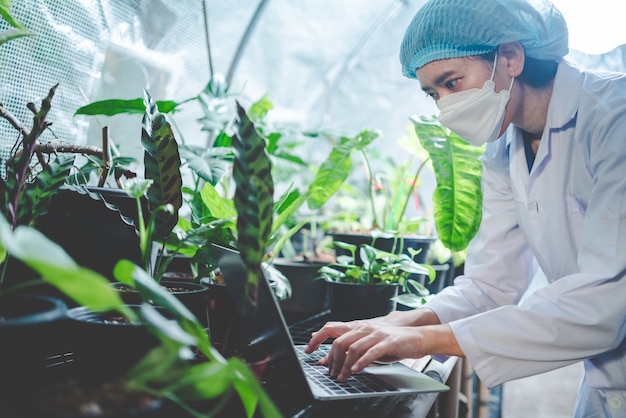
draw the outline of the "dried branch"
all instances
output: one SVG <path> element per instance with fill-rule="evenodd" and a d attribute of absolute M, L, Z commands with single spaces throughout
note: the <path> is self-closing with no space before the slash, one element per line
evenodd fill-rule
<path fill-rule="evenodd" d="M 30 133 L 15 116 L 7 110 L 5 109 L 4 105 L 0 102 L 0 117 L 5 119 L 17 130 L 24 136 L 28 135 Z"/>

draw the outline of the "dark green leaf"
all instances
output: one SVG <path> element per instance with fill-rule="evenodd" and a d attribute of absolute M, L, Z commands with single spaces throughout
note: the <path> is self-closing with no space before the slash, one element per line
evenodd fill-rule
<path fill-rule="evenodd" d="M 117 99 L 111 99 L 93 102 L 79 108 L 74 115 L 100 115 L 111 116 L 119 114 L 142 114 L 147 110 L 143 99 L 138 98 L 136 99 L 127 100 Z M 164 113 L 173 112 L 179 104 L 179 103 L 172 101 L 156 101 L 156 105 L 159 112 Z"/>
<path fill-rule="evenodd" d="M 154 235 L 158 239 L 163 239 L 168 236 L 176 225 L 178 218 L 178 211 L 182 205 L 182 178 L 180 170 L 181 163 L 177 143 L 172 129 L 164 115 L 157 110 L 148 93 L 146 91 L 146 110 L 142 122 L 142 136 L 141 141 L 144 148 L 144 154 L 145 178 L 154 181 L 147 193 L 148 202 L 152 211 L 167 204 L 171 204 L 175 208 L 173 213 L 161 211 L 156 215 Z"/>

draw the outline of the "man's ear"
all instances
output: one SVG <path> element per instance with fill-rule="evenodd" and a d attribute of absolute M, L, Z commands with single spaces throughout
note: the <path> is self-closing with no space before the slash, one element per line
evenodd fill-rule
<path fill-rule="evenodd" d="M 500 44 L 498 47 L 498 55 L 506 58 L 507 62 L 507 70 L 510 77 L 518 77 L 522 72 L 524 67 L 525 59 L 525 52 L 522 46 L 518 41 Z"/>

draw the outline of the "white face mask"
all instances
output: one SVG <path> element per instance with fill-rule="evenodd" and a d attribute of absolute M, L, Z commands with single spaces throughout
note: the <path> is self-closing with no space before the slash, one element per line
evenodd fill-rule
<path fill-rule="evenodd" d="M 475 146 L 480 146 L 487 142 L 492 142 L 498 139 L 504 118 L 506 106 L 510 98 L 510 94 L 515 78 L 511 79 L 511 84 L 508 91 L 495 92 L 495 84 L 493 80 L 495 71 L 497 56 L 496 52 L 491 79 L 486 81 L 482 89 L 475 88 L 451 94 L 440 99 L 437 103 L 440 110 L 439 121 L 462 138 Z"/>

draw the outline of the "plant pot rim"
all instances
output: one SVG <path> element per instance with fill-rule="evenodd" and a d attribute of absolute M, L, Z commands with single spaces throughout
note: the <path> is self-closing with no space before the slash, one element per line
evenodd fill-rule
<path fill-rule="evenodd" d="M 107 322 L 104 322 L 101 317 L 108 314 L 117 313 L 115 310 L 101 311 L 94 311 L 85 306 L 79 306 L 67 310 L 66 314 L 67 318 L 74 321 L 93 324 L 97 326 L 140 327 L 145 327 L 145 323 L 115 322 L 111 321 Z M 132 304 L 126 304 L 125 306 L 133 310 L 139 310 L 142 305 Z M 121 317 L 121 313 L 118 313 Z"/>
<path fill-rule="evenodd" d="M 309 260 L 311 261 L 303 260 L 299 260 L 290 258 L 282 257 L 278 257 L 273 260 L 272 264 L 279 266 L 294 267 L 299 267 L 303 266 L 310 267 L 321 267 L 329 264 L 329 262 L 317 260 Z"/>
<path fill-rule="evenodd" d="M 365 230 L 343 231 L 338 230 L 336 231 L 329 231 L 328 234 L 332 236 L 335 235 L 358 236 L 362 236 L 364 237 L 371 236 L 374 231 L 379 232 L 385 234 L 389 234 L 389 236 L 379 236 L 375 239 L 392 239 L 396 238 L 401 239 L 414 239 L 428 241 L 436 241 L 437 237 L 433 235 L 415 234 L 409 233 L 405 233 L 399 234 L 395 236 L 391 233 L 386 232 L 377 230 Z"/>
<path fill-rule="evenodd" d="M 399 283 L 390 283 L 392 284 L 378 283 L 374 284 L 368 283 L 351 283 L 334 281 L 328 280 L 324 280 L 328 283 L 333 285 L 346 286 L 357 286 L 364 287 L 368 286 L 372 287 L 393 286 L 400 287 L 403 286 Z"/>
<path fill-rule="evenodd" d="M 52 322 L 65 317 L 67 309 L 67 307 L 64 302 L 59 299 L 53 297 L 23 293 L 16 293 L 16 294 L 4 296 L 7 297 L 12 297 L 26 299 L 25 303 L 28 303 L 28 299 L 36 299 L 44 303 L 48 304 L 48 308 L 43 310 L 14 317 L 10 317 L 0 322 L 0 327 L 18 327 L 35 323 L 43 323 Z"/>
<path fill-rule="evenodd" d="M 182 294 L 199 293 L 206 292 L 210 289 L 208 286 L 202 283 L 191 282 L 182 280 L 162 280 L 158 283 L 166 288 L 168 286 L 181 288 L 184 287 L 188 287 L 188 289 L 181 291 L 169 292 L 174 295 Z M 134 293 L 139 293 L 133 289 L 119 289 L 119 286 L 128 286 L 127 284 L 120 282 L 112 282 L 111 285 L 119 291 L 123 292 Z"/>

